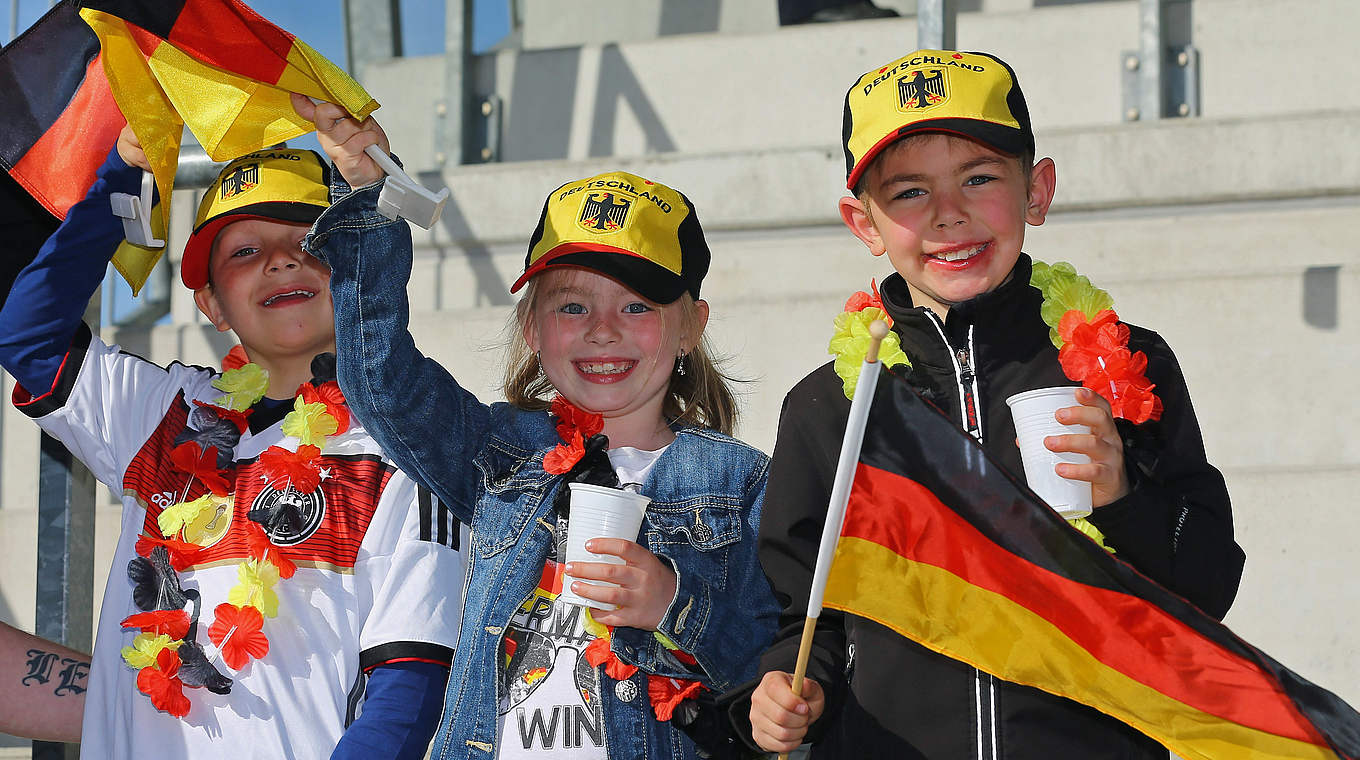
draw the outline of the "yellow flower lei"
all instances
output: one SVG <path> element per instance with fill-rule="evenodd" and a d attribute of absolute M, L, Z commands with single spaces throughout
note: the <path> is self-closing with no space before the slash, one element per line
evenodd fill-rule
<path fill-rule="evenodd" d="M 868 327 L 875 320 L 884 320 L 891 328 L 893 321 L 884 309 L 875 284 L 871 282 L 871 292 L 855 292 L 847 302 L 845 310 L 836 316 L 834 333 L 827 350 L 836 357 L 832 368 L 842 380 L 845 397 L 852 399 L 870 342 Z M 1113 301 L 1106 291 L 1094 287 L 1086 277 L 1077 274 L 1070 264 L 1062 262 L 1051 266 L 1036 260 L 1033 264 L 1031 284 L 1045 294 L 1040 316 L 1050 328 L 1054 345 L 1060 348 L 1063 344 L 1057 332 L 1058 321 L 1071 309 L 1079 309 L 1090 318 L 1103 309 L 1112 308 Z M 880 362 L 885 366 L 911 365 L 908 356 L 902 351 L 897 333 L 890 330 L 880 347 Z M 1103 533 L 1085 517 L 1067 519 L 1070 525 L 1089 537 L 1108 552 L 1116 552 L 1105 543 Z"/>
<path fill-rule="evenodd" d="M 279 567 L 271 562 L 252 558 L 238 564 L 238 583 L 228 592 L 228 602 L 238 607 L 253 606 L 265 617 L 277 617 L 279 600 L 274 588 L 281 578 Z M 269 374 L 255 363 L 248 363 L 238 368 L 227 371 L 213 381 L 212 386 L 226 393 L 213 402 L 218 406 L 233 411 L 245 411 L 262 399 L 269 388 Z M 312 445 L 324 450 L 326 437 L 339 431 L 339 423 L 323 403 L 307 403 L 299 396 L 295 399 L 293 411 L 284 417 L 281 427 L 283 433 L 298 439 L 298 445 Z M 187 529 L 206 510 L 223 501 L 229 505 L 234 502 L 234 496 L 218 497 L 210 492 L 191 501 L 182 501 L 164 508 L 157 520 L 162 535 L 168 539 L 178 539 L 188 544 L 199 545 L 184 534 Z M 126 663 L 135 670 L 157 666 L 157 656 L 165 649 L 179 649 L 186 641 L 164 634 L 140 633 L 133 639 L 133 646 L 123 648 L 121 654 Z"/>

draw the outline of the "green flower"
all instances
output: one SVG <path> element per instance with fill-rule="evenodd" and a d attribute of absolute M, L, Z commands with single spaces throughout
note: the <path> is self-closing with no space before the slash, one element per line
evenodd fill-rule
<path fill-rule="evenodd" d="M 1034 260 L 1030 284 L 1041 292 L 1044 298 L 1040 311 L 1041 318 L 1050 328 L 1050 339 L 1056 347 L 1061 348 L 1063 343 L 1057 329 L 1062 318 L 1068 311 L 1077 310 L 1083 313 L 1088 321 L 1093 320 L 1100 311 L 1113 308 L 1113 299 L 1107 292 L 1091 284 L 1088 278 L 1077 273 L 1070 263 L 1060 262 L 1051 265 Z"/>
<path fill-rule="evenodd" d="M 828 352 L 835 355 L 834 370 L 843 382 L 843 389 L 847 398 L 853 399 L 855 387 L 872 339 L 869 333 L 869 324 L 878 319 L 890 324 L 891 320 L 884 311 L 876 307 L 867 307 L 860 311 L 839 313 L 835 319 L 835 332 L 828 346 Z M 908 357 L 901 349 L 899 336 L 890 330 L 880 345 L 879 360 L 883 366 L 911 365 Z"/>
<path fill-rule="evenodd" d="M 238 565 L 238 575 L 239 583 L 229 591 L 228 602 L 239 607 L 252 606 L 259 610 L 265 617 L 273 617 L 277 615 L 279 601 L 277 595 L 273 590 L 280 578 L 277 567 L 271 563 L 250 559 Z"/>
<path fill-rule="evenodd" d="M 206 509 L 216 507 L 212 494 L 206 494 L 190 502 L 181 502 L 164 509 L 157 518 L 158 525 L 163 535 L 168 538 L 174 537 L 184 526 L 193 522 Z"/>
<path fill-rule="evenodd" d="M 269 386 L 269 373 L 252 362 L 238 368 L 225 372 L 211 383 L 216 388 L 228 394 L 218 398 L 213 403 L 233 411 L 245 411 L 264 396 Z"/>
<path fill-rule="evenodd" d="M 126 663 L 131 667 L 138 670 L 147 667 L 156 666 L 159 653 L 165 649 L 177 650 L 184 641 L 174 640 L 165 634 L 140 633 L 133 639 L 133 646 L 122 648 L 121 654 Z"/>
<path fill-rule="evenodd" d="M 284 434 L 297 437 L 302 445 L 312 445 L 323 449 L 326 436 L 335 434 L 338 429 L 338 422 L 328 411 L 324 403 L 308 403 L 299 395 L 295 400 L 294 410 L 284 418 L 281 429 Z"/>

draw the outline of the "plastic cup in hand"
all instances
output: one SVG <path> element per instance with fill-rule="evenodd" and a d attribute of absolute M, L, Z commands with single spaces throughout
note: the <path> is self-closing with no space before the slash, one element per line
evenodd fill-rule
<path fill-rule="evenodd" d="M 566 549 L 566 562 L 598 562 L 612 564 L 624 564 L 622 559 L 614 555 L 593 554 L 585 549 L 586 541 L 596 538 L 620 538 L 632 541 L 637 539 L 644 513 L 651 498 L 630 491 L 581 483 L 570 483 L 570 511 Z M 569 603 L 606 610 L 615 609 L 614 605 L 587 599 L 574 593 L 570 589 L 573 578 L 565 576 L 560 599 Z M 601 581 L 582 580 L 579 582 L 605 586 L 616 585 Z"/>
<path fill-rule="evenodd" d="M 1045 447 L 1044 440 L 1047 436 L 1069 434 L 1090 434 L 1090 428 L 1084 425 L 1065 425 L 1057 421 L 1055 414 L 1058 409 L 1081 405 L 1076 399 L 1076 387 L 1053 387 L 1033 390 L 1014 395 L 1005 400 L 1012 412 L 1026 479 L 1030 488 L 1067 520 L 1086 516 L 1092 512 L 1092 488 L 1090 482 L 1063 478 L 1056 473 L 1055 467 L 1060 462 L 1083 464 L 1090 462 L 1088 455 L 1069 452 L 1054 452 Z"/>

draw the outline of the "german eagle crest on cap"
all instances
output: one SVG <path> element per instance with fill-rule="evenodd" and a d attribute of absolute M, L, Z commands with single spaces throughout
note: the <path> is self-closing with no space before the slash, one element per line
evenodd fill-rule
<path fill-rule="evenodd" d="M 600 192 L 586 192 L 578 219 L 578 224 L 589 232 L 600 234 L 616 232 L 624 228 L 628 221 L 629 213 L 635 198 L 629 194 L 615 190 Z"/>
<path fill-rule="evenodd" d="M 898 79 L 899 110 L 903 112 L 919 111 L 945 103 L 949 98 L 948 80 L 944 68 L 918 68 L 907 71 L 904 76 Z"/>
<path fill-rule="evenodd" d="M 259 183 L 259 177 L 260 163 L 255 163 L 241 165 L 222 177 L 220 189 L 220 196 L 222 200 L 233 197 L 256 187 Z"/>

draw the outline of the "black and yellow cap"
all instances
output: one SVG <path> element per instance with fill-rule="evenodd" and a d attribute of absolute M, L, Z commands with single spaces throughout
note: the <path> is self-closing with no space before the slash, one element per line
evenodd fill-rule
<path fill-rule="evenodd" d="M 932 50 L 919 50 L 862 75 L 847 92 L 844 109 L 843 140 L 847 172 L 847 187 L 853 190 L 868 165 L 883 149 L 905 135 L 928 131 L 950 133 L 968 137 L 1012 156 L 1034 152 L 1034 138 L 1027 105 L 1013 70 L 996 56 L 985 53 Z"/>
<path fill-rule="evenodd" d="M 710 265 L 710 253 L 692 203 L 681 192 L 630 173 L 611 172 L 563 184 L 548 196 L 527 252 L 524 271 L 510 289 L 513 294 L 531 278 L 552 266 L 585 267 L 613 278 L 655 303 L 670 304 L 687 291 L 697 300 L 700 296 L 700 285 Z"/>
<path fill-rule="evenodd" d="M 198 208 L 193 232 L 186 243 L 181 268 L 181 279 L 186 286 L 196 290 L 208 284 L 210 252 L 217 234 L 227 224 L 244 219 L 261 219 L 304 224 L 312 224 L 329 205 L 329 166 L 319 154 L 311 150 L 279 148 L 260 151 L 235 159 L 226 166 L 206 191 Z"/>

